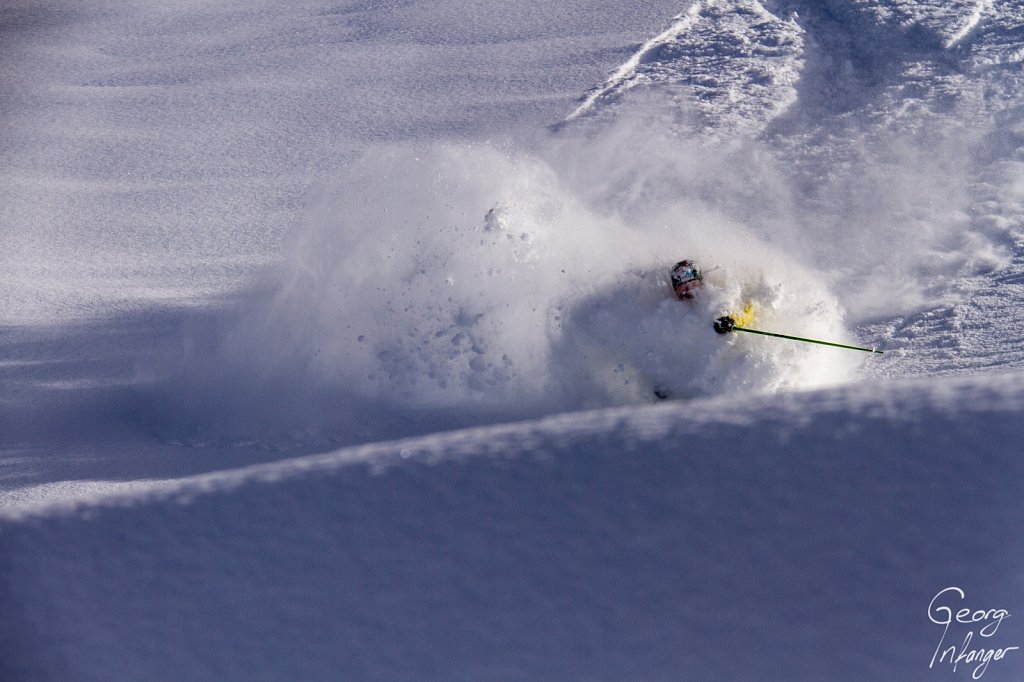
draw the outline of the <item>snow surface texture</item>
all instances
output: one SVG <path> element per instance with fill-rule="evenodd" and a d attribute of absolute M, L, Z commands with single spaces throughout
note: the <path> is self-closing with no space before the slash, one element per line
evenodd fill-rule
<path fill-rule="evenodd" d="M 287 9 L 251 2 L 110 5 L 19 0 L 0 9 L 4 210 L 0 214 L 0 572 L 0 679 L 41 679 L 929 679 L 971 676 L 974 666 L 928 665 L 942 630 L 927 618 L 928 600 L 948 584 L 965 588 L 968 606 L 1021 610 L 1020 443 L 1024 193 L 1021 120 L 1024 7 L 1020 3 L 889 0 L 643 2 L 309 2 Z M 877 357 L 711 330 L 710 320 L 750 303 L 763 329 L 885 348 Z M 696 257 L 708 272 L 697 301 L 674 301 L 665 280 L 672 262 Z M 985 679 L 1020 679 L 1024 658 L 1013 652 L 984 670 Z M 1024 633 L 1011 617 L 984 647 L 1023 646 Z M 675 399 L 655 406 L 655 388 Z"/>

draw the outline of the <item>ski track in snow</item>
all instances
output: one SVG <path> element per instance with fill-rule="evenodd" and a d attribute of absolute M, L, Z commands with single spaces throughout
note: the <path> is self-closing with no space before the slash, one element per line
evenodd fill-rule
<path fill-rule="evenodd" d="M 700 17 L 700 13 L 704 7 L 706 0 L 695 0 L 691 8 L 685 13 L 677 17 L 672 25 L 663 32 L 646 43 L 628 60 L 615 70 L 603 86 L 597 89 L 573 112 L 565 119 L 570 121 L 592 110 L 599 99 L 607 96 L 611 91 L 629 89 L 625 81 L 635 78 L 637 70 L 644 58 L 656 48 L 676 39 L 681 34 L 689 30 Z"/>
<path fill-rule="evenodd" d="M 795 98 L 793 88 L 801 70 L 802 38 L 800 28 L 794 20 L 781 18 L 770 12 L 757 0 L 700 0 L 675 18 L 669 28 L 645 44 L 613 73 L 604 85 L 592 92 L 566 120 L 571 121 L 588 116 L 601 118 L 632 90 L 657 90 L 660 96 L 668 98 L 680 129 L 690 110 L 696 111 L 698 122 L 688 124 L 703 129 L 700 134 L 711 138 L 756 132 L 786 109 Z"/>
<path fill-rule="evenodd" d="M 945 46 L 947 49 L 956 46 L 970 36 L 973 31 L 978 27 L 985 15 L 992 7 L 994 0 L 976 0 L 974 8 L 969 14 L 963 27 L 945 41 Z"/>

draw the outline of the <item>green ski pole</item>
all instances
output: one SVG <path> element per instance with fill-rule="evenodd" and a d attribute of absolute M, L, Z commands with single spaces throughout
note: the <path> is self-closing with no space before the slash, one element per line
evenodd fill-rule
<path fill-rule="evenodd" d="M 735 321 L 730 316 L 724 316 L 716 320 L 713 325 L 715 331 L 721 334 L 737 331 L 816 344 L 871 353 L 880 354 L 884 352 L 873 348 L 867 348 L 819 340 L 752 329 L 736 326 Z"/>

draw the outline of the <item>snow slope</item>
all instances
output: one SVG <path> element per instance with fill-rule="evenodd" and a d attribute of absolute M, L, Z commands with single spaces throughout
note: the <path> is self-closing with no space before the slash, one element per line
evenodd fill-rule
<path fill-rule="evenodd" d="M 1020 469 L 1022 241 L 1021 66 L 1024 8 L 1019 2 L 897 0 L 621 2 L 306 2 L 283 9 L 256 1 L 149 6 L 16 0 L 0 10 L 1 114 L 0 331 L 0 679 L 908 679 L 1021 677 L 1019 649 L 983 668 L 932 661 L 944 629 L 929 619 L 928 602 L 945 586 L 962 587 L 968 607 L 1020 612 Z M 718 337 L 709 320 L 751 302 L 764 329 L 884 347 L 882 357 L 754 337 Z M 682 257 L 697 257 L 709 272 L 703 297 L 688 305 L 670 297 L 666 268 Z M 1024 647 L 1024 630 L 1010 617 L 990 639 L 975 633 L 975 647 Z M 970 628 L 952 624 L 946 641 L 960 645 Z M 656 386 L 676 399 L 657 405 Z"/>

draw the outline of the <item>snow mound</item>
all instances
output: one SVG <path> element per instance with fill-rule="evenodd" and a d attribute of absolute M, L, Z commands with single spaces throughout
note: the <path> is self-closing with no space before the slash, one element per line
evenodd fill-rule
<path fill-rule="evenodd" d="M 6 616 L 0 623 L 0 674 L 4 679 L 109 679 L 111 671 L 131 679 L 270 680 L 672 679 L 691 669 L 710 679 L 795 678 L 933 680 L 950 667 L 928 668 L 943 629 L 926 618 L 931 597 L 951 584 L 967 591 L 967 606 L 1016 610 L 1024 601 L 1018 570 L 1021 534 L 1006 532 L 1024 522 L 1019 444 L 1024 436 L 1024 380 L 1018 375 L 871 386 L 850 386 L 819 392 L 602 411 L 376 445 L 187 479 L 152 491 L 74 500 L 0 515 L 0 593 Z M 1020 679 L 1024 658 L 1014 651 L 989 665 L 985 679 Z M 984 647 L 1020 646 L 1024 632 L 1012 617 Z"/>

